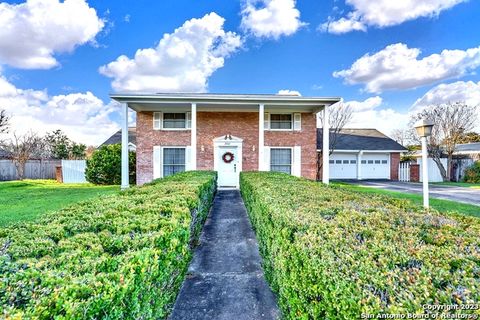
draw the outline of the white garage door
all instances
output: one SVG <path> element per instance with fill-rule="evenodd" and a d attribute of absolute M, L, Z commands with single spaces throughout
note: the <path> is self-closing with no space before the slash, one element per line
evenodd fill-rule
<path fill-rule="evenodd" d="M 361 174 L 363 179 L 390 179 L 390 156 L 387 152 L 387 154 L 363 154 L 362 158 L 361 163 L 362 168 L 361 169 L 362 173 Z"/>
<path fill-rule="evenodd" d="M 345 154 L 340 153 L 336 154 L 335 153 L 330 156 L 329 161 L 330 175 L 331 179 L 357 179 L 357 154 L 349 154 L 345 153 Z"/>

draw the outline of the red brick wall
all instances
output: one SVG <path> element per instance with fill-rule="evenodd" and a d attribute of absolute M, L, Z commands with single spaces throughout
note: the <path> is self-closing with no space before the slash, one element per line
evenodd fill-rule
<path fill-rule="evenodd" d="M 317 158 L 316 143 L 317 138 L 316 131 L 316 118 L 314 114 L 310 113 L 302 113 L 302 118 L 301 131 L 265 131 L 265 146 L 301 146 L 301 158 L 302 168 L 301 173 L 303 177 L 310 179 L 316 179 Z"/>
<path fill-rule="evenodd" d="M 400 153 L 391 153 L 390 156 L 390 180 L 397 181 L 398 181 L 399 177 L 398 178 L 398 173 L 400 161 Z"/>
<path fill-rule="evenodd" d="M 420 181 L 420 177 L 419 166 L 418 164 L 410 164 L 410 182 L 418 182 Z"/>
<path fill-rule="evenodd" d="M 197 112 L 197 169 L 202 170 L 213 170 L 214 164 L 213 139 L 229 134 L 243 139 L 243 154 L 242 165 L 244 171 L 253 171 L 258 170 L 258 126 L 259 116 L 257 112 Z M 153 146 L 177 146 L 190 145 L 190 130 L 174 131 L 163 131 L 153 130 L 153 112 L 137 112 L 137 183 L 141 184 L 151 181 L 153 177 Z M 310 113 L 303 113 L 302 118 L 302 131 L 277 132 L 265 131 L 265 146 L 302 146 L 302 176 L 311 179 L 316 179 L 316 120 L 314 115 Z"/>
<path fill-rule="evenodd" d="M 258 127 L 259 117 L 258 113 L 252 112 L 197 112 L 197 168 L 200 170 L 213 170 L 214 166 L 214 152 L 213 139 L 229 134 L 243 139 L 243 144 L 242 148 L 243 152 L 242 167 L 243 171 L 251 171 L 258 170 L 258 135 L 259 129 Z M 202 151 L 202 145 L 204 150 Z"/>
<path fill-rule="evenodd" d="M 137 163 L 136 167 L 137 171 L 137 184 L 140 185 L 149 182 L 153 179 L 153 146 L 185 146 L 190 145 L 191 138 L 191 134 L 190 130 L 172 131 L 162 131 L 153 129 L 153 112 L 137 112 L 136 127 L 137 125 L 136 136 L 136 151 Z"/>

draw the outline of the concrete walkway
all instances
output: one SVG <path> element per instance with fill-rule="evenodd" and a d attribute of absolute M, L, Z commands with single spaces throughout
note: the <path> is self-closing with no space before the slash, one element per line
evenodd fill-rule
<path fill-rule="evenodd" d="M 432 198 L 442 199 L 480 206 L 480 189 L 470 188 L 457 186 L 441 185 L 430 184 L 429 186 L 431 199 Z M 350 183 L 376 188 L 394 191 L 417 194 L 421 195 L 423 191 L 421 183 L 402 182 L 394 181 L 370 181 L 347 181 Z"/>
<path fill-rule="evenodd" d="M 264 278 L 257 242 L 245 209 L 242 199 L 238 190 L 225 190 L 217 193 L 212 210 L 204 226 L 200 239 L 200 243 L 195 252 L 186 277 L 176 301 L 170 320 L 185 319 L 199 320 L 204 319 L 226 319 L 230 320 L 265 319 L 280 319 L 280 312 L 277 306 L 275 298 Z"/>

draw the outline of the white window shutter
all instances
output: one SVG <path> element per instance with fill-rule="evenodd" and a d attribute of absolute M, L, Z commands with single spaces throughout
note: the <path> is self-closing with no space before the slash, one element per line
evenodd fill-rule
<path fill-rule="evenodd" d="M 187 146 L 185 149 L 185 170 L 188 171 L 192 170 L 192 161 L 191 156 L 192 158 L 191 146 Z"/>
<path fill-rule="evenodd" d="M 299 177 L 301 176 L 301 166 L 302 168 L 301 159 L 301 146 L 295 146 L 293 149 L 293 158 L 292 171 L 292 175 Z"/>
<path fill-rule="evenodd" d="M 270 128 L 270 115 L 269 113 L 265 113 L 264 116 L 264 130 L 269 130 Z"/>
<path fill-rule="evenodd" d="M 295 113 L 293 114 L 294 122 L 294 126 L 293 126 L 295 131 L 300 131 L 301 129 L 301 113 Z"/>
<path fill-rule="evenodd" d="M 159 146 L 154 146 L 153 149 L 153 179 L 156 179 L 161 178 L 162 174 L 161 175 L 162 162 L 161 151 L 161 147 Z"/>
<path fill-rule="evenodd" d="M 264 160 L 263 170 L 266 171 L 270 171 L 270 147 L 264 146 L 264 157 L 263 162 Z"/>
<path fill-rule="evenodd" d="M 186 112 L 186 128 L 189 129 L 191 128 L 191 112 Z"/>
<path fill-rule="evenodd" d="M 159 130 L 162 129 L 162 112 L 154 112 L 153 115 L 153 127 L 155 130 Z"/>

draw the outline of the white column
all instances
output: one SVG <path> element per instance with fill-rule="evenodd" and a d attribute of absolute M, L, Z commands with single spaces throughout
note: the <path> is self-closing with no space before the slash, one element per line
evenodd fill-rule
<path fill-rule="evenodd" d="M 359 151 L 357 158 L 357 179 L 360 180 L 362 179 L 362 168 L 361 164 L 363 153 L 363 151 Z"/>
<path fill-rule="evenodd" d="M 258 160 L 258 170 L 260 171 L 264 171 L 265 169 L 264 158 L 265 160 L 264 151 L 264 117 L 265 115 L 264 104 L 260 104 L 259 107 L 259 138 L 258 155 L 259 159 Z"/>
<path fill-rule="evenodd" d="M 325 104 L 323 112 L 323 135 L 322 158 L 322 182 L 325 184 L 329 184 L 329 127 L 330 129 L 329 122 L 329 106 Z"/>
<path fill-rule="evenodd" d="M 121 190 L 129 188 L 129 148 L 128 143 L 129 145 L 128 138 L 128 103 L 123 103 L 122 106 L 123 115 L 121 124 L 122 130 L 122 139 L 121 148 L 122 146 L 121 155 Z"/>
<path fill-rule="evenodd" d="M 192 103 L 191 106 L 191 169 L 196 171 L 197 167 L 197 107 L 196 103 Z"/>
<path fill-rule="evenodd" d="M 427 144 L 427 138 L 425 137 L 421 137 L 422 149 L 422 169 L 423 191 L 423 203 L 424 207 L 428 209 L 429 207 L 429 184 L 428 169 L 428 165 Z"/>

